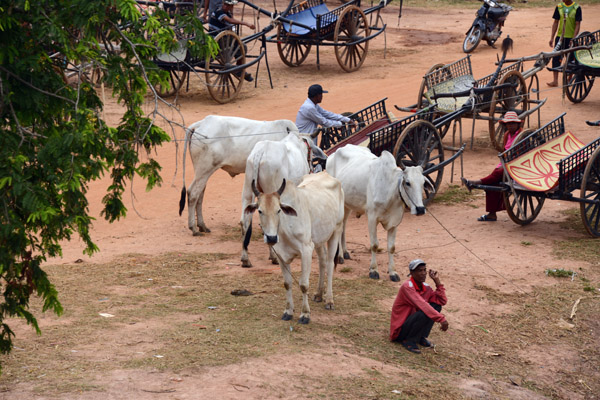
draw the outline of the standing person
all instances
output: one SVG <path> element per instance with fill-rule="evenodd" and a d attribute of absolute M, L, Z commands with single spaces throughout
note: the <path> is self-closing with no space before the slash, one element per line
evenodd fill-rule
<path fill-rule="evenodd" d="M 416 353 L 421 353 L 418 345 L 425 347 L 433 347 L 432 343 L 427 339 L 433 326 L 434 322 L 439 322 L 442 331 L 446 331 L 449 325 L 445 317 L 440 312 L 442 308 L 447 302 L 444 285 L 441 283 L 438 272 L 434 270 L 429 270 L 429 277 L 435 282 L 436 288 L 435 292 L 426 282 L 427 274 L 426 263 L 420 259 L 416 259 L 409 262 L 410 279 L 403 283 L 393 304 L 390 331 L 390 340 L 401 343 L 407 350 Z"/>
<path fill-rule="evenodd" d="M 322 103 L 323 93 L 329 93 L 324 90 L 321 85 L 315 84 L 308 87 L 308 97 L 298 111 L 296 119 L 296 125 L 301 133 L 313 134 L 317 132 L 319 125 L 323 127 L 340 127 L 344 124 L 356 125 L 351 119 L 342 115 L 327 111 L 317 104 Z M 317 142 L 317 138 L 315 136 L 312 141 Z"/>
<path fill-rule="evenodd" d="M 504 151 L 511 148 L 515 139 L 522 131 L 521 126 L 522 122 L 514 111 L 507 111 L 500 123 L 504 124 L 506 131 L 504 135 Z M 486 191 L 486 212 L 488 213 L 481 216 L 476 220 L 481 221 L 497 221 L 497 212 L 505 210 L 504 200 L 501 192 L 497 191 Z M 504 171 L 500 162 L 490 175 L 478 180 L 471 181 L 461 177 L 461 180 L 470 192 L 474 185 L 482 185 L 497 186 L 503 179 Z"/>
<path fill-rule="evenodd" d="M 564 49 L 568 48 L 572 38 L 576 37 L 579 32 L 582 19 L 582 11 L 580 6 L 571 0 L 566 0 L 556 6 L 553 16 L 554 21 L 552 27 L 551 38 L 549 42 L 549 47 L 556 48 L 562 36 L 562 41 L 559 49 Z M 558 71 L 553 71 L 553 81 L 546 84 L 551 87 L 558 87 Z M 552 67 L 556 68 L 560 67 L 562 58 L 558 56 L 552 59 Z"/>

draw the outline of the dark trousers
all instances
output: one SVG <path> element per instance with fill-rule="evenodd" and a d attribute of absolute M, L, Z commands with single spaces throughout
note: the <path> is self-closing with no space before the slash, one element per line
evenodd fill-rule
<path fill-rule="evenodd" d="M 427 316 L 422 310 L 418 310 L 407 318 L 401 328 L 400 334 L 396 339 L 397 342 L 409 341 L 410 342 L 419 343 L 420 339 L 423 337 L 427 338 L 429 335 L 434 323 L 434 321 Z M 431 303 L 430 304 L 436 311 L 441 312 L 442 306 L 436 303 Z"/>
<path fill-rule="evenodd" d="M 562 62 L 563 56 L 557 56 L 552 58 L 552 67 L 555 68 L 560 67 Z M 571 38 L 563 38 L 563 42 L 561 46 L 560 50 L 566 49 L 570 46 Z M 560 39 L 559 35 L 555 39 L 555 48 L 558 43 Z"/>

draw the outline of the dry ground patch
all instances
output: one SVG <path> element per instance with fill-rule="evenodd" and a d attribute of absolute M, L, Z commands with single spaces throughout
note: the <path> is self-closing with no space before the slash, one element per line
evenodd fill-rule
<path fill-rule="evenodd" d="M 78 264 L 48 267 L 48 271 L 57 287 L 66 313 L 60 318 L 47 314 L 40 319 L 43 335 L 38 337 L 18 321 L 11 321 L 17 328 L 16 348 L 10 356 L 3 358 L 4 370 L 0 391 L 19 399 L 38 395 L 47 398 L 92 398 L 111 392 L 114 375 L 126 376 L 140 396 L 156 393 L 172 393 L 175 399 L 186 394 L 185 383 L 196 385 L 194 393 L 211 393 L 210 379 L 231 389 L 233 399 L 237 394 L 252 398 L 417 398 L 428 397 L 457 398 L 485 394 L 503 398 L 533 398 L 537 396 L 591 398 L 600 391 L 598 336 L 600 327 L 596 320 L 600 307 L 597 294 L 583 290 L 587 283 L 582 272 L 576 280 L 554 278 L 557 284 L 524 293 L 505 294 L 487 286 L 476 286 L 483 304 L 504 304 L 514 311 L 495 318 L 482 317 L 479 322 L 462 330 L 452 329 L 447 336 L 433 330 L 436 349 L 415 357 L 387 340 L 390 301 L 398 287 L 387 280 L 375 281 L 337 271 L 334 283 L 335 311 L 326 312 L 321 304 L 311 302 L 313 320 L 307 325 L 279 320 L 285 302 L 280 273 L 272 270 L 227 268 L 238 255 L 174 253 L 158 257 L 131 254 L 107 265 Z M 545 359 L 539 354 L 569 357 L 545 370 Z M 568 318 L 574 303 L 580 297 L 580 306 L 573 321 Z M 232 296 L 234 289 L 249 289 L 251 296 Z M 313 274 L 310 285 L 314 292 L 317 274 Z M 218 378 L 220 369 L 226 371 L 223 382 Z M 295 290 L 295 301 L 300 302 L 299 290 Z"/>

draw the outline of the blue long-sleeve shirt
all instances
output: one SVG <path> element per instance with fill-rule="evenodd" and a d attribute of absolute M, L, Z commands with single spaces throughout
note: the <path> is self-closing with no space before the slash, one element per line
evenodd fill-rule
<path fill-rule="evenodd" d="M 297 114 L 296 121 L 296 125 L 298 128 L 300 133 L 312 134 L 317 130 L 319 125 L 326 127 L 338 127 L 351 121 L 349 118 L 323 109 L 319 105 L 314 103 L 309 97 L 306 100 L 300 108 Z"/>

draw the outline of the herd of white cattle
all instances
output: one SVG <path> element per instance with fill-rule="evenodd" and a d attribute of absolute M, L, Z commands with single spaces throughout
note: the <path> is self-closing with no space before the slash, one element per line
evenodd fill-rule
<path fill-rule="evenodd" d="M 332 286 L 333 272 L 336 264 L 350 257 L 346 246 L 345 233 L 348 217 L 353 210 L 357 215 L 367 214 L 370 239 L 371 259 L 369 277 L 379 279 L 376 257 L 379 247 L 376 228 L 380 222 L 387 232 L 388 272 L 391 281 L 400 281 L 394 267 L 395 238 L 397 226 L 401 223 L 405 206 L 415 215 L 424 215 L 423 195 L 424 185 L 433 185 L 424 175 L 421 167 L 398 168 L 393 156 L 385 150 L 379 158 L 363 146 L 345 145 L 328 158 L 313 142 L 309 135 L 300 133 L 294 123 L 288 120 L 258 121 L 235 117 L 209 116 L 187 128 L 185 141 L 183 171 L 184 182 L 180 202 L 180 216 L 185 206 L 186 193 L 188 198 L 188 225 L 194 236 L 210 231 L 203 220 L 202 205 L 207 182 L 211 175 L 219 169 L 223 169 L 233 177 L 241 173 L 245 173 L 240 222 L 243 240 L 241 261 L 243 267 L 253 267 L 247 254 L 252 230 L 252 215 L 257 210 L 265 242 L 269 245 L 271 261 L 280 265 L 284 279 L 287 303 L 282 319 L 289 320 L 293 318 L 292 277 L 290 264 L 297 257 L 301 258 L 301 276 L 299 282 L 303 302 L 299 322 L 307 323 L 311 320 L 308 298 L 309 279 L 313 250 L 316 249 L 319 262 L 319 282 L 314 301 L 323 301 L 324 278 L 327 274 L 327 289 L 325 293 L 325 309 L 334 308 Z M 195 171 L 194 179 L 187 190 L 185 184 L 185 159 L 188 146 Z M 313 159 L 326 159 L 326 171 L 312 173 Z"/>

